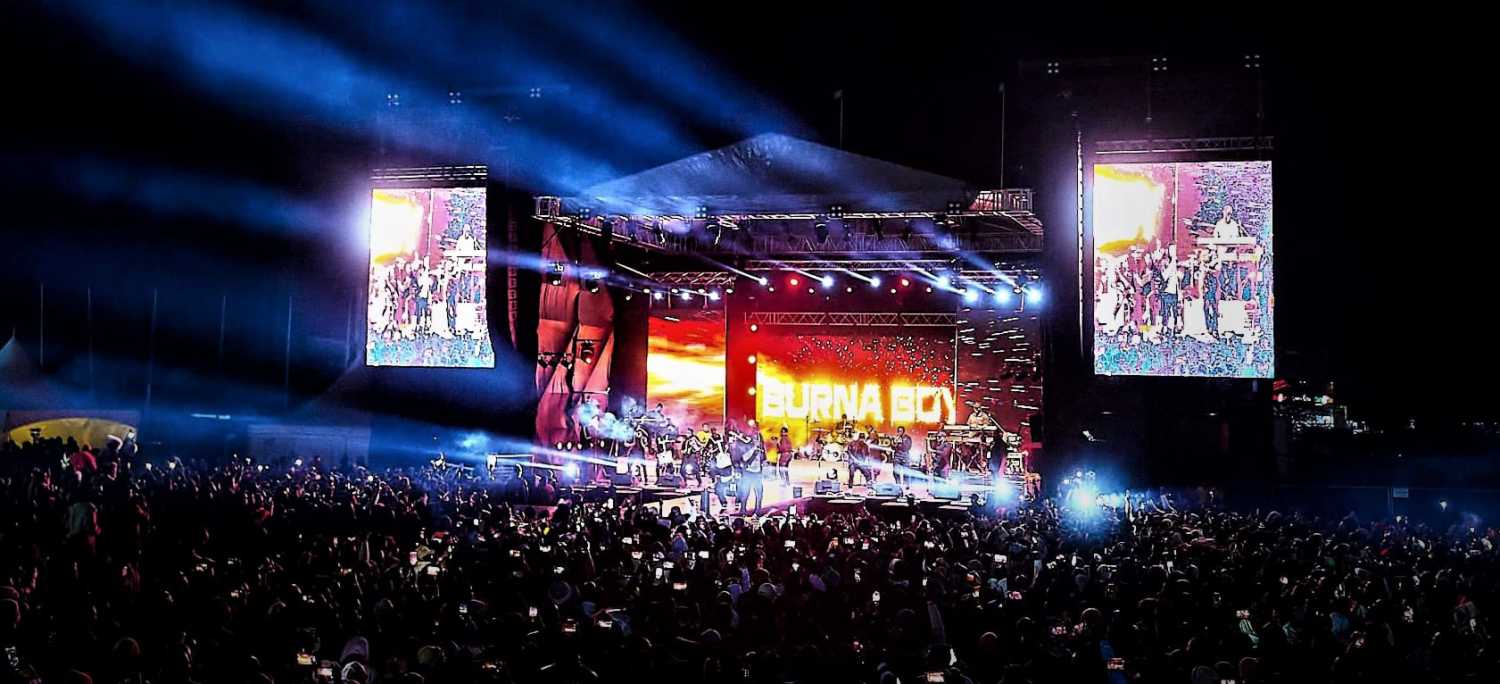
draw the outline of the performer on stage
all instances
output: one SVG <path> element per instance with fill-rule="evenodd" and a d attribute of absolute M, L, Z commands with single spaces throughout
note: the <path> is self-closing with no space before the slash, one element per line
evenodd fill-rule
<path fill-rule="evenodd" d="M 865 433 L 861 432 L 856 434 L 847 446 L 848 464 L 848 487 L 853 488 L 856 473 L 863 475 L 867 485 L 874 483 L 875 475 L 875 469 L 869 461 L 870 448 L 867 442 Z"/>
<path fill-rule="evenodd" d="M 907 434 L 904 426 L 898 426 L 897 430 L 894 449 L 892 468 L 893 476 L 897 484 L 907 484 L 910 479 L 906 473 L 906 469 L 915 467 L 912 453 L 913 439 Z"/>
<path fill-rule="evenodd" d="M 789 428 L 782 426 L 775 444 L 777 453 L 775 468 L 779 477 L 784 484 L 790 484 L 789 475 L 790 466 L 795 454 L 795 449 L 789 435 Z"/>
<path fill-rule="evenodd" d="M 1240 268 L 1234 260 L 1234 249 L 1221 244 L 1217 249 L 1218 260 L 1220 264 L 1220 282 L 1222 299 L 1240 299 L 1239 287 L 1241 279 Z M 1214 225 L 1213 235 L 1214 239 L 1235 239 L 1243 237 L 1242 225 L 1234 218 L 1232 205 L 1226 203 L 1221 210 L 1221 218 Z"/>
<path fill-rule="evenodd" d="M 934 435 L 935 442 L 932 447 L 930 457 L 930 472 L 934 477 L 947 478 L 950 470 L 953 450 L 952 444 L 947 441 L 945 433 L 938 431 L 929 434 Z"/>
<path fill-rule="evenodd" d="M 765 467 L 766 453 L 764 440 L 752 419 L 749 434 L 742 439 L 745 444 L 743 455 L 740 460 L 741 480 L 739 489 L 740 509 L 741 514 L 748 512 L 758 515 L 763 504 L 764 492 L 763 472 Z M 750 511 L 750 501 L 753 497 L 755 503 L 754 508 Z"/>
<path fill-rule="evenodd" d="M 726 445 L 713 426 L 705 424 L 704 428 L 708 435 L 702 454 L 702 464 L 700 469 L 709 475 L 710 486 L 705 488 L 701 496 L 701 509 L 704 514 L 708 514 L 710 509 L 710 491 L 718 499 L 721 510 L 729 505 L 726 489 L 732 482 L 734 477 L 733 462 L 725 447 Z"/>

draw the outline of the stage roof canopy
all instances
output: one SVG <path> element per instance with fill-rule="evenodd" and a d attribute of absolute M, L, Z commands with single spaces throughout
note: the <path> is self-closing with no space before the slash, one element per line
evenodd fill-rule
<path fill-rule="evenodd" d="M 780 134 L 762 134 L 719 149 L 708 151 L 628 176 L 592 186 L 564 203 L 566 209 L 588 208 L 597 214 L 694 216 L 702 207 L 714 215 L 770 213 L 826 213 L 832 205 L 841 205 L 850 211 L 941 211 L 955 202 L 968 206 L 978 193 L 959 180 Z"/>
<path fill-rule="evenodd" d="M 857 254 L 997 253 L 1036 252 L 1041 248 L 1042 225 L 1033 212 L 1031 190 L 974 190 L 960 180 L 778 134 L 765 134 L 591 187 L 571 198 L 537 197 L 535 218 L 640 247 L 671 252 L 713 252 Z M 820 236 L 814 241 L 811 228 L 827 219 L 839 220 L 839 227 Z M 721 240 L 725 228 L 732 230 L 751 226 L 734 240 Z M 754 243 L 737 247 L 731 243 L 748 241 Z"/>

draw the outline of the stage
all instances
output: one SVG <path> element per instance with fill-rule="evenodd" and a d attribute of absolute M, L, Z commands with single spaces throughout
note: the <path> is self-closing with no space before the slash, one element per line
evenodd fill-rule
<path fill-rule="evenodd" d="M 1003 478 L 1000 484 L 991 482 L 988 475 L 955 472 L 946 480 L 934 480 L 921 475 L 896 491 L 889 487 L 895 484 L 890 464 L 881 463 L 873 484 L 866 482 L 860 473 L 854 487 L 848 487 L 849 469 L 846 463 L 798 459 L 791 464 L 786 482 L 781 480 L 769 467 L 763 474 L 764 493 L 758 514 L 782 513 L 794 508 L 798 514 L 819 514 L 854 513 L 861 508 L 875 515 L 898 514 L 915 510 L 927 514 L 961 514 L 1016 504 L 1024 490 L 1023 483 L 1014 478 Z M 664 514 L 675 508 L 686 514 L 695 515 L 703 513 L 704 492 L 708 489 L 708 515 L 742 515 L 756 511 L 746 511 L 734 483 L 722 487 L 728 505 L 721 503 L 709 484 L 700 487 L 690 479 L 684 487 L 665 487 L 656 485 L 653 477 L 649 482 L 618 486 L 598 479 L 580 489 L 583 500 L 614 499 L 618 502 L 629 500 L 641 505 L 658 506 Z M 817 482 L 835 480 L 840 484 L 837 492 L 817 494 Z"/>

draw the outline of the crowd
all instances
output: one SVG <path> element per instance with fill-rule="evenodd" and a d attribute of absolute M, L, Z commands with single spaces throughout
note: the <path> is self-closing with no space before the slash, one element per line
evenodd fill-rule
<path fill-rule="evenodd" d="M 919 514 L 705 518 L 671 508 L 574 500 L 565 488 L 541 495 L 446 468 L 376 472 L 308 464 L 204 464 L 99 458 L 19 458 L 16 452 L 0 468 L 0 682 L 556 682 L 635 681 L 956 683 L 1078 682 L 1497 681 L 1497 657 L 1487 624 L 1500 584 L 1495 531 L 1464 526 L 1436 529 L 1404 521 L 1327 520 L 1127 498 L 1120 509 L 1068 510 L 1047 501 L 992 515 L 936 518 Z"/>

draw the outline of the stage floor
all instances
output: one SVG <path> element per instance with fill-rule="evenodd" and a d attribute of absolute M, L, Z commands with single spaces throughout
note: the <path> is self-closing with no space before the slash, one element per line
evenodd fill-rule
<path fill-rule="evenodd" d="M 849 467 L 844 462 L 824 462 L 807 459 L 792 462 L 785 482 L 774 476 L 774 471 L 768 469 L 764 475 L 764 492 L 761 513 L 778 512 L 795 505 L 805 505 L 813 499 L 817 481 L 829 478 L 830 473 L 835 474 L 840 485 L 840 497 L 857 498 L 874 498 L 874 487 L 860 474 L 854 487 L 849 487 Z M 688 490 L 675 497 L 672 491 L 655 489 L 653 480 L 643 484 L 642 492 L 649 492 L 651 503 L 660 502 L 665 512 L 675 507 L 688 514 L 699 514 L 703 497 L 700 489 L 689 479 Z M 742 506 L 736 496 L 733 486 L 724 488 L 729 501 L 725 507 L 710 492 L 708 513 L 715 515 L 743 513 Z M 952 481 L 964 481 L 959 487 L 965 502 L 971 492 L 987 490 L 993 486 L 984 475 L 963 475 L 955 473 Z M 925 501 L 932 499 L 928 481 L 915 481 L 903 487 L 903 494 Z M 895 484 L 890 464 L 885 463 L 876 471 L 874 483 Z M 797 497 L 795 489 L 801 487 L 801 497 Z"/>

